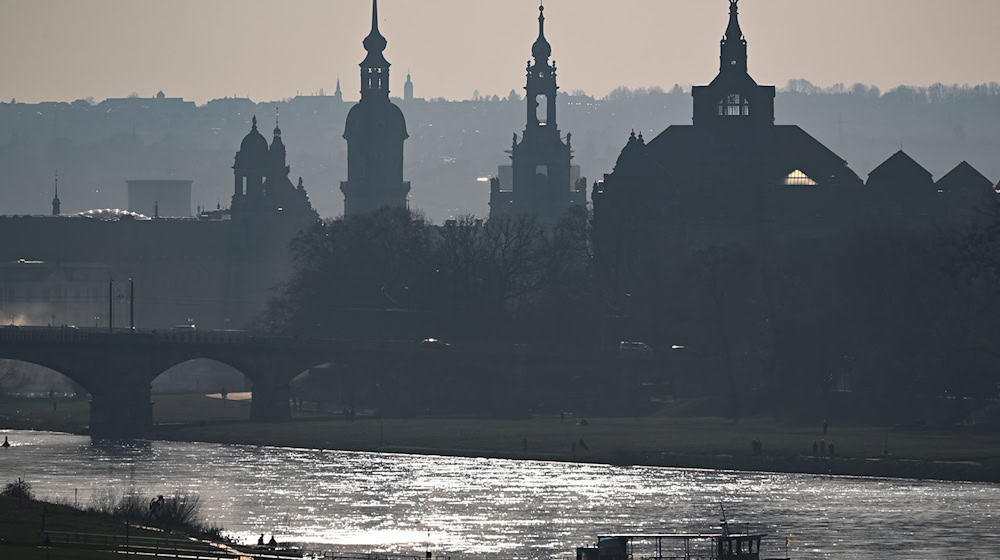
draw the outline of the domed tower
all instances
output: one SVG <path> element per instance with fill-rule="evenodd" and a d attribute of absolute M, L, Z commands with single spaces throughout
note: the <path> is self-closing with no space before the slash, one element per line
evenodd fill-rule
<path fill-rule="evenodd" d="M 361 64 L 361 100 L 350 110 L 346 120 L 344 136 L 348 144 L 348 180 L 340 183 L 345 199 L 344 212 L 345 216 L 367 213 L 383 207 L 406 207 L 411 183 L 403 181 L 403 143 L 408 137 L 405 120 L 402 111 L 389 100 L 389 63 L 383 55 L 387 42 L 378 29 L 377 0 L 373 0 L 371 33 L 362 42 L 368 54 Z"/>
<path fill-rule="evenodd" d="M 235 157 L 234 172 L 234 193 L 232 201 L 232 211 L 235 216 L 250 207 L 263 203 L 265 195 L 265 182 L 268 172 L 270 157 L 268 143 L 258 130 L 256 116 L 253 116 L 251 131 L 243 139 L 240 148 Z"/>
<path fill-rule="evenodd" d="M 522 138 L 519 143 L 516 133 L 509 153 L 512 161 L 512 184 L 508 187 L 491 183 L 490 216 L 532 214 L 543 223 L 554 223 L 573 205 L 586 204 L 586 180 L 581 181 L 573 177 L 571 136 L 562 139 L 556 120 L 557 95 L 556 64 L 549 61 L 553 49 L 545 36 L 544 6 L 540 6 L 538 20 L 539 34 L 532 47 L 533 62 L 529 60 L 527 66 L 526 97 L 527 119 Z"/>

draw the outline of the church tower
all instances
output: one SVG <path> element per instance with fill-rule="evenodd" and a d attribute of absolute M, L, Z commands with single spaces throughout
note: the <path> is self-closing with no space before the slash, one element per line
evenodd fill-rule
<path fill-rule="evenodd" d="M 348 144 L 348 180 L 340 183 L 345 199 L 344 216 L 367 213 L 385 207 L 406 207 L 410 184 L 403 181 L 403 145 L 408 136 L 405 120 L 401 110 L 389 100 L 389 63 L 382 54 L 388 43 L 379 31 L 377 0 L 373 0 L 371 31 L 362 43 L 368 54 L 361 64 L 361 99 L 350 111 L 346 120 L 344 137 Z"/>
<path fill-rule="evenodd" d="M 55 176 L 54 187 L 54 197 L 52 201 L 52 216 L 59 216 L 61 213 L 61 203 L 58 194 L 58 172 Z"/>
<path fill-rule="evenodd" d="M 234 172 L 234 194 L 232 199 L 231 210 L 234 218 L 255 210 L 263 210 L 265 194 L 265 184 L 268 173 L 270 155 L 267 141 L 260 133 L 257 126 L 257 118 L 253 115 L 251 131 L 242 140 L 239 152 L 235 155 Z"/>
<path fill-rule="evenodd" d="M 509 153 L 512 161 L 512 184 L 508 191 L 497 180 L 491 183 L 490 216 L 532 214 L 543 223 L 555 223 L 571 205 L 586 204 L 586 181 L 573 180 L 571 169 L 572 152 L 570 135 L 563 141 L 558 128 L 556 116 L 558 86 L 556 78 L 557 71 L 555 61 L 550 62 L 552 48 L 545 36 L 544 6 L 540 6 L 538 19 L 539 31 L 538 37 L 532 47 L 532 59 L 527 62 L 526 101 L 526 125 L 520 142 L 515 134 Z"/>
<path fill-rule="evenodd" d="M 404 88 L 404 101 L 410 102 L 414 100 L 414 85 L 412 81 L 410 73 L 408 71 Z"/>
<path fill-rule="evenodd" d="M 694 107 L 694 125 L 698 127 L 735 131 L 739 130 L 750 131 L 766 129 L 774 125 L 775 86 L 759 86 L 748 73 L 747 43 L 740 26 L 738 16 L 738 0 L 730 0 L 729 24 L 720 45 L 720 70 L 716 78 L 707 86 L 693 87 Z"/>

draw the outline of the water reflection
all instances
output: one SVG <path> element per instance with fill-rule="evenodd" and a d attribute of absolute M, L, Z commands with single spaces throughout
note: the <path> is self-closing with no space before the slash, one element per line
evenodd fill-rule
<path fill-rule="evenodd" d="M 997 547 L 999 486 L 991 485 L 711 471 L 359 453 L 190 443 L 91 444 L 88 438 L 40 432 L 8 432 L 15 447 L 0 453 L 0 481 L 23 475 L 42 496 L 73 500 L 75 488 L 82 503 L 111 486 L 120 490 L 134 487 L 150 495 L 192 490 L 201 493 L 205 516 L 249 542 L 262 532 L 276 534 L 279 540 L 324 543 L 339 550 L 412 552 L 426 549 L 505 558 L 572 557 L 575 546 L 591 543 L 597 533 L 705 530 L 716 518 L 720 501 L 741 521 L 761 521 L 763 531 L 782 536 L 771 540 L 771 553 L 783 548 L 783 535 L 790 535 L 794 558 L 869 559 L 895 554 L 956 560 L 991 556 Z"/>

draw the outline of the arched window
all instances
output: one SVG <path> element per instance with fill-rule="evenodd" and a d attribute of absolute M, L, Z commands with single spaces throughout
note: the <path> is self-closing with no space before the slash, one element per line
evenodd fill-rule
<path fill-rule="evenodd" d="M 543 126 L 548 125 L 548 96 L 543 94 L 536 95 L 536 118 L 539 124 Z"/>
<path fill-rule="evenodd" d="M 731 117 L 750 116 L 750 99 L 737 93 L 732 93 L 720 100 L 718 106 L 718 112 L 719 116 Z"/>
<path fill-rule="evenodd" d="M 781 183 L 786 186 L 816 186 L 819 184 L 800 170 L 794 170 L 783 179 Z"/>

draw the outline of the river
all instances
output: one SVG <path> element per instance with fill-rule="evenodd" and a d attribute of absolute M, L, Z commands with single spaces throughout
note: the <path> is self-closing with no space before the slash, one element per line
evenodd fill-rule
<path fill-rule="evenodd" d="M 0 483 L 21 476 L 32 484 L 38 496 L 88 504 L 93 496 L 135 487 L 147 495 L 196 492 L 201 496 L 203 516 L 247 543 L 261 533 L 276 534 L 279 541 L 305 542 L 337 551 L 379 551 L 421 553 L 427 549 L 455 557 L 504 558 L 574 558 L 575 547 L 593 544 L 596 535 L 628 532 L 705 531 L 717 523 L 721 502 L 730 517 L 771 534 L 764 552 L 783 556 L 786 536 L 793 559 L 870 559 L 895 557 L 963 560 L 994 557 L 1000 547 L 1000 485 L 787 474 L 778 474 L 348 452 L 179 442 L 137 442 L 125 445 L 93 444 L 88 437 L 57 433 L 7 430 L 13 447 L 0 450 Z"/>

